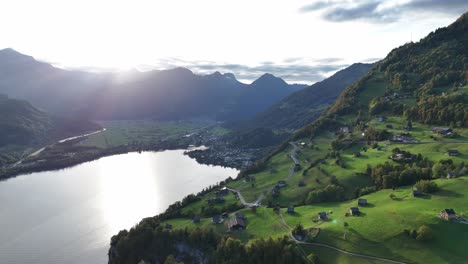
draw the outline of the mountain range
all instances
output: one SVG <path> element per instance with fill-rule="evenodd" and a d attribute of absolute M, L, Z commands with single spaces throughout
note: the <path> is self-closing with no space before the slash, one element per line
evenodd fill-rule
<path fill-rule="evenodd" d="M 298 129 L 310 123 L 319 117 L 322 112 L 331 104 L 332 104 L 343 90 L 367 73 L 375 64 L 355 63 L 348 67 L 339 71 L 331 76 L 323 80 L 289 95 L 274 104 L 264 111 L 259 113 L 252 119 L 241 122 L 240 127 L 260 127 L 276 129 Z"/>
<path fill-rule="evenodd" d="M 23 99 L 48 112 L 72 115 L 94 120 L 121 119 L 146 119 L 167 120 L 197 118 L 202 117 L 216 118 L 223 121 L 250 118 L 286 96 L 307 86 L 304 85 L 289 85 L 281 79 L 268 74 L 263 75 L 259 79 L 248 85 L 238 81 L 233 74 L 228 73 L 224 74 L 217 72 L 207 75 L 197 75 L 184 68 L 178 68 L 167 70 L 142 72 L 132 71 L 113 73 L 95 73 L 60 69 L 46 63 L 38 61 L 30 56 L 24 55 L 12 49 L 5 49 L 0 51 L 0 92 L 14 98 Z"/>

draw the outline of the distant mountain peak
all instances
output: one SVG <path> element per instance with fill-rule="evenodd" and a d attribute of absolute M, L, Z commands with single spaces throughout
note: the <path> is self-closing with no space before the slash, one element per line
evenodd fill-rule
<path fill-rule="evenodd" d="M 216 71 L 210 75 L 216 77 L 218 78 L 221 78 L 223 76 L 219 71 Z"/>
<path fill-rule="evenodd" d="M 224 74 L 218 71 L 216 71 L 210 74 L 205 75 L 205 76 L 210 77 L 219 78 L 217 79 L 222 79 L 237 80 L 234 74 L 230 73 L 224 73 Z"/>
<path fill-rule="evenodd" d="M 267 83 L 271 85 L 273 84 L 278 85 L 287 85 L 287 84 L 284 80 L 269 73 L 265 73 L 252 83 L 253 84 L 265 84 Z"/>
<path fill-rule="evenodd" d="M 234 74 L 230 73 L 224 73 L 223 76 L 229 79 L 237 80 L 236 79 L 236 78 Z"/>
<path fill-rule="evenodd" d="M 190 76 L 194 75 L 192 71 L 186 68 L 182 67 L 178 67 L 174 68 L 160 71 L 158 73 L 173 75 L 182 76 Z"/>
<path fill-rule="evenodd" d="M 19 52 L 11 48 L 7 48 L 0 50 L 0 60 L 16 60 L 20 59 L 24 61 L 34 61 L 34 58 L 31 56 L 26 55 Z"/>
<path fill-rule="evenodd" d="M 0 49 L 0 53 L 6 53 L 4 52 L 13 53 L 19 53 L 17 51 L 11 48 L 5 48 L 1 50 Z"/>

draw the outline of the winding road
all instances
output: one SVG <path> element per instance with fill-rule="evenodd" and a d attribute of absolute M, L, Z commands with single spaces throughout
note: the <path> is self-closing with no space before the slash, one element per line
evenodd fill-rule
<path fill-rule="evenodd" d="M 226 187 L 227 189 L 236 193 L 237 193 L 240 202 L 246 207 L 251 208 L 249 207 L 259 206 L 261 201 L 267 192 L 272 190 L 274 188 L 274 184 L 273 186 L 269 187 L 261 193 L 255 201 L 250 203 L 245 201 L 245 200 L 240 191 L 236 189 L 228 187 Z M 300 164 L 296 156 L 297 152 L 297 147 L 295 143 L 291 141 L 289 143 L 293 148 L 290 155 L 291 159 L 295 162 L 290 167 L 288 174 L 284 179 L 286 181 L 290 179 L 293 175 L 295 171 L 295 167 Z"/>
<path fill-rule="evenodd" d="M 56 144 L 56 143 L 54 143 L 49 145 L 48 145 L 37 150 L 23 158 L 18 161 L 12 165 L 11 164 L 11 168 L 13 168 L 21 164 L 27 158 L 35 156 L 39 154 L 43 151 L 49 146 Z M 58 143 L 63 143 L 72 140 L 100 133 L 106 130 L 106 128 L 102 128 L 104 129 L 100 130 L 85 134 L 77 136 L 66 138 L 58 141 L 57 143 Z"/>
<path fill-rule="evenodd" d="M 350 252 L 336 247 L 325 244 L 320 243 L 306 242 L 297 240 L 290 231 L 289 234 L 290 237 L 296 244 L 301 245 L 308 245 L 327 248 L 338 252 L 346 255 L 368 259 L 373 260 L 377 260 L 392 263 L 403 264 L 407 264 L 407 263 L 395 260 L 368 255 Z M 225 187 L 232 191 L 237 193 L 240 201 L 245 207 L 259 206 L 259 204 L 266 192 L 271 190 L 275 186 L 271 186 L 261 193 L 255 202 L 250 203 L 246 202 L 240 191 L 233 188 Z M 293 148 L 290 155 L 291 159 L 295 162 L 290 167 L 287 177 L 283 180 L 287 181 L 293 176 L 296 166 L 300 164 L 296 156 L 298 148 L 294 142 L 288 142 Z M 282 213 L 280 211 L 280 217 L 284 226 L 288 231 L 292 230 L 284 218 Z"/>

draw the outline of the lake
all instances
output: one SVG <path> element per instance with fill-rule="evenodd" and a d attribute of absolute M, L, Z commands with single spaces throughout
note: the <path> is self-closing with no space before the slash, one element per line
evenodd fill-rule
<path fill-rule="evenodd" d="M 24 264 L 29 263 L 41 264 L 70 263 L 107 263 L 107 253 L 111 236 L 117 234 L 119 230 L 131 228 L 143 218 L 162 213 L 169 205 L 191 193 L 195 193 L 230 176 L 234 178 L 239 172 L 235 169 L 198 164 L 195 160 L 183 155 L 184 149 L 158 152 L 131 153 L 106 157 L 62 170 L 42 172 L 19 176 L 5 181 L 0 181 L 0 263 Z"/>

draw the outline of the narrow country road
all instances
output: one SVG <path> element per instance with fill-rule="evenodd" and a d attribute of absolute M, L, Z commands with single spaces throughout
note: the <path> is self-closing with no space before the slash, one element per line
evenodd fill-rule
<path fill-rule="evenodd" d="M 56 143 L 52 143 L 35 151 L 32 153 L 21 159 L 12 165 L 11 168 L 13 168 L 21 164 L 26 158 L 38 155 L 39 154 L 49 146 L 50 146 Z M 58 141 L 57 143 L 61 143 L 63 143 L 72 140 L 100 133 L 106 130 L 106 128 L 102 128 L 104 129 L 100 130 L 85 134 L 77 136 L 66 138 Z"/>
<path fill-rule="evenodd" d="M 293 159 L 294 163 L 290 167 L 288 175 L 285 179 L 286 180 L 290 179 L 293 175 L 295 170 L 295 167 L 300 164 L 297 158 L 296 159 L 297 147 L 294 143 L 295 142 L 289 142 L 289 143 L 293 148 L 290 155 L 291 159 Z"/>
<path fill-rule="evenodd" d="M 272 187 L 269 187 L 261 193 L 255 201 L 250 203 L 246 202 L 240 191 L 236 189 L 228 187 L 226 187 L 227 189 L 236 193 L 237 193 L 240 202 L 246 207 L 260 206 L 259 205 L 260 201 L 262 200 L 265 195 L 266 192 L 271 191 L 274 187 L 275 186 L 270 186 Z M 293 147 L 293 149 L 290 154 L 291 159 L 295 162 L 291 165 L 288 174 L 285 178 L 284 180 L 286 181 L 290 179 L 293 175 L 295 171 L 295 167 L 299 164 L 299 162 L 296 156 L 297 151 L 297 147 L 295 143 L 291 141 L 291 142 L 288 143 Z"/>

